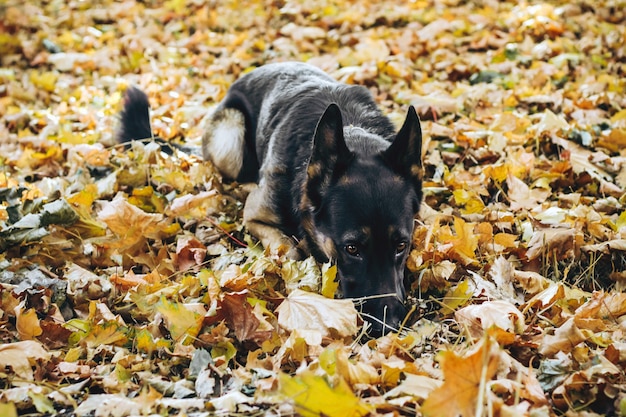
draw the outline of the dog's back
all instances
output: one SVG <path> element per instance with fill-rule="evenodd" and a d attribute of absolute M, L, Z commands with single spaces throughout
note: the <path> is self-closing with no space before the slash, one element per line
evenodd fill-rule
<path fill-rule="evenodd" d="M 229 177 L 241 181 L 255 181 L 258 173 L 244 170 L 257 162 L 261 170 L 260 161 L 271 161 L 266 157 L 270 146 L 280 157 L 271 159 L 273 166 L 279 165 L 291 173 L 308 160 L 314 131 L 321 116 L 330 103 L 336 103 L 341 109 L 344 125 L 362 129 L 390 141 L 395 134 L 394 125 L 380 112 L 367 88 L 339 83 L 317 68 L 303 63 L 290 62 L 264 65 L 234 82 L 226 96 L 215 111 L 212 122 L 205 135 L 203 154 L 206 159 L 211 159 L 218 168 Z M 346 141 L 350 149 L 370 145 L 369 141 L 352 140 L 347 136 Z M 228 129 L 230 134 L 224 136 L 225 126 L 240 126 L 241 130 Z M 245 119 L 245 123 L 241 124 L 241 114 Z M 388 146 L 388 142 L 380 145 Z"/>

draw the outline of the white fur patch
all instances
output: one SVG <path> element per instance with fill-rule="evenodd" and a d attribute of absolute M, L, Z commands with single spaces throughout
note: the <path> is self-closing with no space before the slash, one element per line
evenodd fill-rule
<path fill-rule="evenodd" d="M 205 158 L 208 157 L 222 174 L 232 179 L 237 177 L 242 168 L 244 155 L 245 139 L 245 124 L 244 115 L 239 111 L 235 109 L 223 109 L 220 114 L 214 115 L 205 135 L 203 145 Z"/>

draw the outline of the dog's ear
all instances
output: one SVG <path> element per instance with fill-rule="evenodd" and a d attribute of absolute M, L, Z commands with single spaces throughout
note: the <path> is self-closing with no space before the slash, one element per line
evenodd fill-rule
<path fill-rule="evenodd" d="M 393 142 L 383 153 L 383 157 L 391 167 L 395 171 L 403 176 L 412 180 L 419 197 L 421 194 L 421 184 L 423 175 L 422 160 L 422 134 L 420 121 L 414 107 L 410 106 L 404 123 Z"/>
<path fill-rule="evenodd" d="M 315 131 L 312 151 L 307 170 L 307 179 L 305 185 L 304 196 L 310 208 L 319 208 L 323 197 L 331 183 L 333 178 L 338 176 L 346 168 L 353 156 L 346 145 L 343 132 L 343 124 L 341 112 L 338 106 L 332 102 L 327 108 L 319 120 Z"/>

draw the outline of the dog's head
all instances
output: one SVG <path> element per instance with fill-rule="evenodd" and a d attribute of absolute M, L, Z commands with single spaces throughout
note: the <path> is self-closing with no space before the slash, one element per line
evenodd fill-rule
<path fill-rule="evenodd" d="M 367 148 L 353 153 L 346 144 L 341 113 L 337 105 L 331 104 L 320 119 L 317 126 L 301 204 L 303 229 L 308 250 L 320 261 L 336 260 L 343 298 L 362 298 L 361 311 L 372 325 L 371 334 L 376 335 L 398 328 L 407 313 L 405 305 L 404 270 L 410 247 L 414 217 L 419 209 L 421 197 L 422 170 L 421 155 L 422 138 L 420 122 L 414 108 L 410 107 L 404 124 L 390 145 L 380 138 L 373 138 L 366 132 L 362 131 L 363 141 L 354 141 Z"/>

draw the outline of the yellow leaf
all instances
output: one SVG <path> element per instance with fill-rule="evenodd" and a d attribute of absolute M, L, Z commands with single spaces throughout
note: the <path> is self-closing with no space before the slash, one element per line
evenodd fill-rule
<path fill-rule="evenodd" d="M 443 307 L 441 310 L 442 315 L 449 314 L 455 311 L 459 307 L 467 303 L 472 296 L 473 292 L 469 287 L 469 280 L 464 280 L 448 291 L 442 301 Z"/>
<path fill-rule="evenodd" d="M 626 227 L 626 210 L 619 215 L 619 216 L 615 224 L 617 230 L 621 229 L 622 227 Z"/>
<path fill-rule="evenodd" d="M 81 340 L 82 344 L 86 344 L 87 347 L 97 347 L 103 345 L 123 346 L 128 340 L 127 334 L 127 329 L 121 326 L 117 322 L 111 321 L 95 325 L 92 327 L 86 337 Z"/>
<path fill-rule="evenodd" d="M 335 349 L 327 348 L 320 354 L 319 359 L 320 366 L 328 375 L 332 376 L 336 374 L 336 354 Z"/>
<path fill-rule="evenodd" d="M 174 340 L 178 341 L 182 341 L 183 344 L 190 344 L 198 334 L 201 328 L 204 316 L 196 312 L 187 308 L 184 304 L 170 301 L 162 297 L 156 306 L 156 308 L 163 316 L 166 322 L 166 326 Z"/>
<path fill-rule="evenodd" d="M 518 236 L 513 234 L 505 233 L 499 233 L 495 235 L 494 236 L 494 243 L 495 243 L 506 248 L 510 248 L 517 247 L 517 241 Z"/>
<path fill-rule="evenodd" d="M 14 403 L 4 403 L 0 402 L 0 415 L 4 416 L 5 417 L 16 417 L 18 416 L 16 407 Z"/>
<path fill-rule="evenodd" d="M 453 245 L 453 249 L 462 259 L 467 264 L 475 262 L 475 252 L 478 246 L 478 238 L 473 231 L 473 225 L 466 223 L 461 217 L 455 217 L 454 224 L 456 234 L 456 238 L 452 240 Z"/>
<path fill-rule="evenodd" d="M 30 72 L 30 80 L 36 87 L 41 88 L 49 92 L 54 92 L 56 87 L 56 83 L 58 76 L 55 72 Z"/>
<path fill-rule="evenodd" d="M 279 376 L 280 386 L 280 394 L 285 398 L 293 402 L 298 413 L 304 417 L 317 417 L 321 416 L 334 417 L 356 417 L 366 415 L 373 411 L 370 406 L 354 395 L 347 384 L 343 379 L 338 379 L 336 384 L 332 387 L 324 377 L 308 373 L 292 377 L 282 372 Z"/>
<path fill-rule="evenodd" d="M 466 357 L 457 355 L 454 351 L 443 351 L 439 356 L 440 365 L 444 375 L 444 384 L 432 391 L 422 406 L 421 410 L 426 416 L 447 417 L 483 415 L 476 414 L 477 406 L 481 405 L 485 394 L 485 386 L 487 381 L 491 380 L 497 371 L 498 365 L 497 345 L 486 338 L 476 351 Z"/>
<path fill-rule="evenodd" d="M 83 207 L 89 209 L 86 211 L 89 211 L 93 202 L 98 198 L 98 188 L 96 184 L 88 184 L 78 192 L 73 194 L 67 198 L 67 202 L 76 208 L 77 207 Z"/>
<path fill-rule="evenodd" d="M 36 311 L 33 309 L 24 310 L 24 302 L 22 302 L 15 308 L 16 320 L 16 327 L 21 340 L 32 340 L 43 333 L 42 329 L 40 326 Z"/>
<path fill-rule="evenodd" d="M 150 332 L 146 329 L 140 329 L 136 334 L 135 339 L 135 343 L 137 350 L 142 352 L 151 353 L 157 349 L 162 348 L 171 348 L 172 342 L 165 339 L 159 338 L 156 340 Z"/>
<path fill-rule="evenodd" d="M 597 144 L 599 147 L 603 147 L 613 152 L 617 152 L 625 147 L 626 147 L 626 129 L 616 128 L 612 129 L 608 136 L 604 136 L 599 139 Z"/>
<path fill-rule="evenodd" d="M 338 287 L 339 283 L 336 279 L 337 271 L 337 266 L 327 263 L 322 266 L 322 288 L 321 292 L 324 297 L 330 298 L 334 298 L 336 292 Z"/>
<path fill-rule="evenodd" d="M 474 192 L 461 189 L 453 190 L 453 194 L 456 204 L 463 207 L 462 212 L 464 214 L 473 214 L 482 212 L 485 206 L 481 198 Z"/>
<path fill-rule="evenodd" d="M 349 354 L 348 349 L 344 347 L 335 349 L 335 359 L 337 374 L 348 383 L 353 386 L 360 383 L 371 385 L 376 385 L 380 383 L 380 376 L 377 369 L 370 364 L 364 361 L 351 361 L 349 358 Z"/>
<path fill-rule="evenodd" d="M 82 356 L 83 352 L 83 348 L 79 347 L 73 347 L 75 348 L 70 348 L 66 354 L 64 360 L 67 362 L 75 362 L 79 360 Z"/>
<path fill-rule="evenodd" d="M 486 177 L 491 179 L 498 183 L 502 183 L 506 179 L 509 172 L 509 167 L 505 164 L 500 165 L 488 165 L 484 168 L 483 172 Z"/>
<path fill-rule="evenodd" d="M 217 359 L 222 357 L 223 363 L 227 364 L 231 359 L 235 357 L 237 350 L 233 344 L 229 341 L 221 341 L 215 346 L 211 350 L 211 357 L 218 362 Z"/>

